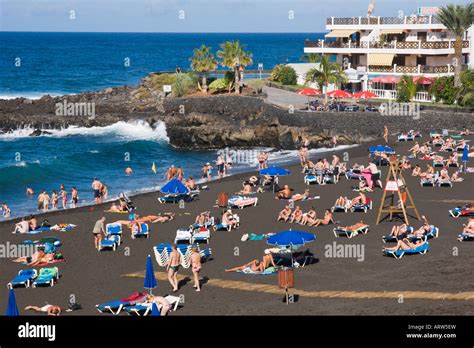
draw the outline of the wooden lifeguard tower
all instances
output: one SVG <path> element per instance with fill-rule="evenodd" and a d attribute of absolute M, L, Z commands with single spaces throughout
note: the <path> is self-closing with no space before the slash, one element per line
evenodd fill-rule
<path fill-rule="evenodd" d="M 409 224 L 407 210 L 413 210 L 417 219 L 420 220 L 420 215 L 417 209 L 403 175 L 401 168 L 399 158 L 394 155 L 389 158 L 389 169 L 384 190 L 377 217 L 376 223 L 377 225 L 389 215 L 389 220 L 393 220 L 393 216 L 401 214 L 406 225 Z M 383 219 L 382 218 L 382 213 L 389 213 Z M 398 196 L 398 200 L 394 199 Z M 388 205 L 386 202 L 388 199 Z"/>

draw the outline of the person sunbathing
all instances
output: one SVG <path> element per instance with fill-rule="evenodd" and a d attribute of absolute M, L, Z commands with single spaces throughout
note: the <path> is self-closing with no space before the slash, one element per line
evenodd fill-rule
<path fill-rule="evenodd" d="M 124 199 L 120 198 L 119 201 L 119 211 L 123 212 L 127 212 L 130 211 L 130 208 L 127 203 Z"/>
<path fill-rule="evenodd" d="M 209 215 L 210 213 L 206 211 L 207 212 L 203 212 L 199 214 L 198 214 L 195 220 L 195 224 L 198 225 L 202 226 L 206 224 L 209 220 Z"/>
<path fill-rule="evenodd" d="M 349 208 L 352 206 L 351 199 L 350 201 L 347 197 L 339 196 L 340 197 L 336 199 L 335 206 L 338 207 L 343 207 L 348 209 Z"/>
<path fill-rule="evenodd" d="M 473 234 L 474 236 L 474 217 L 470 216 L 467 224 L 463 224 L 463 234 Z"/>
<path fill-rule="evenodd" d="M 316 211 L 314 207 L 311 207 L 311 208 L 307 213 L 303 214 L 300 224 L 302 225 L 306 225 L 311 226 L 315 223 L 317 216 L 317 215 Z"/>
<path fill-rule="evenodd" d="M 427 180 L 431 180 L 433 179 L 434 171 L 434 167 L 429 164 L 427 164 L 427 168 L 425 172 L 420 173 L 420 177 L 422 178 L 426 178 Z"/>
<path fill-rule="evenodd" d="M 292 199 L 291 190 L 288 185 L 285 185 L 283 189 L 277 193 L 276 197 L 274 198 L 279 199 Z"/>
<path fill-rule="evenodd" d="M 457 153 L 452 153 L 446 161 L 446 165 L 448 166 L 453 165 L 457 165 L 458 163 L 458 158 Z"/>
<path fill-rule="evenodd" d="M 184 184 L 188 189 L 192 191 L 197 189 L 197 186 L 193 178 L 194 177 L 188 177 Z"/>
<path fill-rule="evenodd" d="M 61 307 L 48 304 L 44 305 L 46 306 L 41 307 L 29 305 L 24 308 L 26 310 L 32 310 L 36 312 L 45 313 L 48 315 L 53 316 L 59 316 L 61 313 L 62 312 Z"/>
<path fill-rule="evenodd" d="M 406 233 L 408 230 L 408 226 L 405 224 L 404 224 L 397 226 L 398 225 L 394 225 L 392 228 L 390 235 L 391 236 L 397 237 L 402 235 Z"/>
<path fill-rule="evenodd" d="M 242 185 L 243 185 L 243 189 L 238 192 L 240 194 L 249 194 L 253 192 L 252 186 L 248 181 L 244 181 Z"/>
<path fill-rule="evenodd" d="M 411 242 L 406 238 L 397 241 L 397 245 L 393 247 L 386 247 L 382 250 L 392 251 L 403 250 L 412 250 L 417 248 L 425 244 L 426 242 L 421 240 L 417 240 L 413 242 Z"/>
<path fill-rule="evenodd" d="M 418 229 L 414 231 L 410 234 L 407 236 L 414 237 L 423 237 L 423 236 L 431 231 L 431 226 L 428 221 L 426 217 L 423 214 L 422 218 L 423 222 L 423 225 Z"/>
<path fill-rule="evenodd" d="M 254 186 L 258 186 L 260 183 L 260 178 L 256 176 L 251 176 L 248 181 L 250 184 L 250 185 Z"/>
<path fill-rule="evenodd" d="M 451 181 L 454 182 L 461 182 L 465 179 L 459 176 L 459 172 L 455 171 L 452 175 L 451 177 Z"/>
<path fill-rule="evenodd" d="M 124 211 L 120 208 L 120 205 L 115 202 L 114 201 L 108 211 L 111 212 L 120 212 Z"/>
<path fill-rule="evenodd" d="M 37 229 L 38 227 L 38 223 L 36 217 L 32 216 L 31 215 L 29 221 L 28 219 L 29 227 L 29 231 L 33 231 Z"/>
<path fill-rule="evenodd" d="M 164 213 L 159 216 L 156 216 L 154 220 L 150 222 L 156 223 L 158 222 L 163 223 L 173 220 L 175 216 L 175 213 L 171 212 L 166 212 L 168 213 Z"/>
<path fill-rule="evenodd" d="M 265 271 L 263 263 L 262 263 L 257 259 L 255 259 L 241 266 L 229 269 L 225 269 L 225 272 L 233 272 L 242 271 L 246 270 L 254 272 L 261 272 Z"/>
<path fill-rule="evenodd" d="M 355 224 L 343 227 L 344 226 L 338 226 L 337 228 L 345 229 L 346 230 L 353 231 L 363 227 L 364 227 L 368 226 L 362 220 L 359 222 L 355 223 Z"/>
<path fill-rule="evenodd" d="M 301 206 L 296 206 L 296 207 L 292 214 L 291 215 L 290 222 L 300 223 L 303 216 L 303 213 L 300 207 Z"/>
<path fill-rule="evenodd" d="M 416 156 L 420 151 L 420 146 L 418 142 L 415 142 L 415 145 L 407 151 L 409 151 L 415 158 Z"/>
<path fill-rule="evenodd" d="M 446 183 L 450 182 L 450 178 L 449 173 L 446 167 L 445 167 L 440 171 L 440 175 L 438 179 L 438 182 L 442 183 Z"/>
<path fill-rule="evenodd" d="M 327 225 L 331 223 L 335 223 L 332 212 L 331 213 L 330 209 L 326 209 L 325 211 L 324 218 L 322 219 L 316 219 L 314 223 L 315 224 L 308 224 L 308 226 L 312 226 L 317 227 L 321 225 Z"/>
<path fill-rule="evenodd" d="M 22 218 L 20 222 L 15 224 L 15 230 L 11 233 L 28 233 L 29 231 L 29 225 L 28 221 L 24 218 Z"/>
<path fill-rule="evenodd" d="M 359 180 L 359 184 L 358 184 L 357 188 L 353 189 L 356 191 L 363 192 L 373 192 L 373 189 L 370 188 L 365 180 Z"/>
<path fill-rule="evenodd" d="M 292 195 L 291 200 L 294 202 L 300 201 L 309 198 L 310 194 L 309 189 L 306 189 L 303 194 L 298 194 Z"/>
<path fill-rule="evenodd" d="M 161 296 L 156 296 L 149 294 L 148 294 L 146 298 L 146 303 L 151 304 L 151 306 L 154 302 L 156 305 L 161 307 L 160 310 L 160 316 L 165 316 L 168 314 L 172 307 L 171 303 L 165 298 Z"/>
<path fill-rule="evenodd" d="M 421 176 L 422 172 L 421 173 L 421 168 L 417 163 L 413 169 L 413 170 L 411 175 L 417 177 L 417 176 Z"/>
<path fill-rule="evenodd" d="M 292 211 L 290 207 L 287 204 L 284 209 L 280 211 L 278 217 L 277 216 L 277 221 L 278 221 L 282 220 L 286 222 L 290 218 L 291 212 Z"/>
<path fill-rule="evenodd" d="M 440 151 L 453 151 L 454 143 L 453 145 L 453 141 L 450 137 L 441 147 Z"/>
<path fill-rule="evenodd" d="M 351 167 L 352 171 L 352 172 L 356 173 L 360 173 L 361 171 L 365 169 L 364 165 L 360 165 L 356 163 Z"/>
<path fill-rule="evenodd" d="M 351 200 L 351 206 L 358 205 L 366 205 L 367 203 L 367 198 L 365 194 L 361 192 L 360 192 L 358 196 L 357 196 Z"/>
<path fill-rule="evenodd" d="M 222 216 L 222 224 L 229 226 L 233 227 L 231 228 L 236 228 L 238 223 L 237 219 L 234 218 L 234 215 L 231 209 L 229 209 L 225 211 Z"/>
<path fill-rule="evenodd" d="M 38 250 L 30 256 L 19 257 L 11 261 L 18 263 L 25 263 L 29 265 L 36 264 L 40 262 L 45 256 L 46 255 L 43 250 Z"/>

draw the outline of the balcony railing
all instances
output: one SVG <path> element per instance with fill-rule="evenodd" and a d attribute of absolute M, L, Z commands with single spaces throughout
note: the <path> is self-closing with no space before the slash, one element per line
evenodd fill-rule
<path fill-rule="evenodd" d="M 347 42 L 321 40 L 315 41 L 305 40 L 305 47 L 312 48 L 355 48 L 353 49 L 361 48 L 368 49 L 366 48 L 375 49 L 429 49 L 454 49 L 455 43 L 453 40 L 447 41 L 404 41 L 382 42 L 377 41 L 371 42 L 366 41 L 354 42 L 349 41 Z M 463 48 L 469 48 L 469 41 L 463 41 Z"/>
<path fill-rule="evenodd" d="M 377 95 L 378 98 L 395 100 L 396 99 L 397 99 L 398 94 L 396 90 L 392 90 L 374 89 L 369 88 L 369 91 Z M 420 102 L 430 102 L 432 101 L 432 97 L 429 93 L 425 91 L 421 91 L 416 93 L 414 98 L 413 101 Z"/>
<path fill-rule="evenodd" d="M 418 16 L 414 15 L 412 16 L 388 17 L 362 17 L 340 18 L 332 17 L 327 19 L 326 25 L 390 25 L 417 24 L 440 24 L 440 23 L 436 16 Z"/>
<path fill-rule="evenodd" d="M 437 74 L 450 73 L 454 72 L 454 66 L 450 65 L 436 66 L 424 66 L 420 65 L 414 66 L 402 66 L 395 65 L 391 66 L 370 66 L 369 69 L 370 72 L 408 74 Z"/>

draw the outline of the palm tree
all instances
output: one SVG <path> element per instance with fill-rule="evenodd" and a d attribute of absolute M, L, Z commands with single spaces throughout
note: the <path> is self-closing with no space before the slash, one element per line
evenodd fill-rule
<path fill-rule="evenodd" d="M 337 64 L 330 61 L 329 56 L 323 55 L 317 55 L 316 62 L 320 64 L 319 68 L 315 68 L 311 69 L 306 73 L 305 84 L 306 85 L 310 82 L 317 82 L 321 89 L 329 84 L 338 84 L 347 82 L 347 77 L 340 65 Z M 325 94 L 325 99 L 327 103 L 327 94 Z"/>
<path fill-rule="evenodd" d="M 422 77 L 417 80 L 418 82 L 415 82 L 412 76 L 404 75 L 403 75 L 397 85 L 397 89 L 398 101 L 403 102 L 411 102 L 411 101 L 415 96 L 419 89 L 420 84 L 419 86 L 419 81 L 422 81 L 423 77 Z"/>
<path fill-rule="evenodd" d="M 208 72 L 216 69 L 218 64 L 217 61 L 211 51 L 211 48 L 203 44 L 200 48 L 195 48 L 193 51 L 193 56 L 190 58 L 191 62 L 191 68 L 195 71 L 199 72 L 202 76 L 202 89 L 206 94 L 208 89 L 207 84 L 207 76 Z"/>
<path fill-rule="evenodd" d="M 238 41 L 228 41 L 220 44 L 221 50 L 217 52 L 217 56 L 222 59 L 221 64 L 222 66 L 227 67 L 233 69 L 235 82 L 234 85 L 235 93 L 238 94 L 240 93 L 239 85 L 240 87 L 240 73 L 239 69 L 248 65 L 252 64 L 252 56 L 251 52 L 246 52 L 244 49 L 246 48 Z"/>
<path fill-rule="evenodd" d="M 460 78 L 461 71 L 462 47 L 463 44 L 462 39 L 464 34 L 472 24 L 474 20 L 474 3 L 470 3 L 465 5 L 448 5 L 445 7 L 441 7 L 437 15 L 438 20 L 450 31 L 455 35 L 455 44 L 454 51 L 455 59 L 454 70 L 455 74 L 454 81 L 454 86 L 459 87 L 461 83 Z"/>
<path fill-rule="evenodd" d="M 316 63 L 319 61 L 320 57 L 320 55 L 316 53 L 305 53 L 300 59 L 305 62 L 310 63 Z"/>

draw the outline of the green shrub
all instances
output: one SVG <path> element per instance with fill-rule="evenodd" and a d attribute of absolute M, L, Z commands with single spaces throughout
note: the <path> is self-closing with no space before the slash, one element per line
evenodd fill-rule
<path fill-rule="evenodd" d="M 454 85 L 454 76 L 444 76 L 434 80 L 430 88 L 431 95 L 435 98 L 437 102 L 441 102 L 449 105 L 453 104 L 456 100 L 457 90 Z"/>
<path fill-rule="evenodd" d="M 247 85 L 251 87 L 256 93 L 261 93 L 263 88 L 265 85 L 265 80 L 256 79 L 252 79 L 247 81 Z"/>
<path fill-rule="evenodd" d="M 197 80 L 195 80 L 188 74 L 176 74 L 174 83 L 172 85 L 172 89 L 173 95 L 177 97 L 181 97 L 194 92 L 197 90 Z"/>
<path fill-rule="evenodd" d="M 272 72 L 270 78 L 271 81 L 275 81 L 280 82 L 281 76 L 281 71 L 283 67 L 282 63 L 277 65 L 273 67 Z"/>
<path fill-rule="evenodd" d="M 280 82 L 284 85 L 295 85 L 297 82 L 297 76 L 296 72 L 292 67 L 285 65 L 279 64 L 281 65 L 276 65 L 272 71 L 271 75 L 270 80 Z"/>
<path fill-rule="evenodd" d="M 150 75 L 149 78 L 150 84 L 153 89 L 159 91 L 163 91 L 163 86 L 166 85 L 173 85 L 175 82 L 176 78 L 176 74 L 158 74 L 156 75 Z"/>
<path fill-rule="evenodd" d="M 220 79 L 217 79 L 213 81 L 213 82 L 209 84 L 209 89 L 213 91 L 222 91 L 227 90 L 229 84 L 228 83 L 224 78 Z"/>

